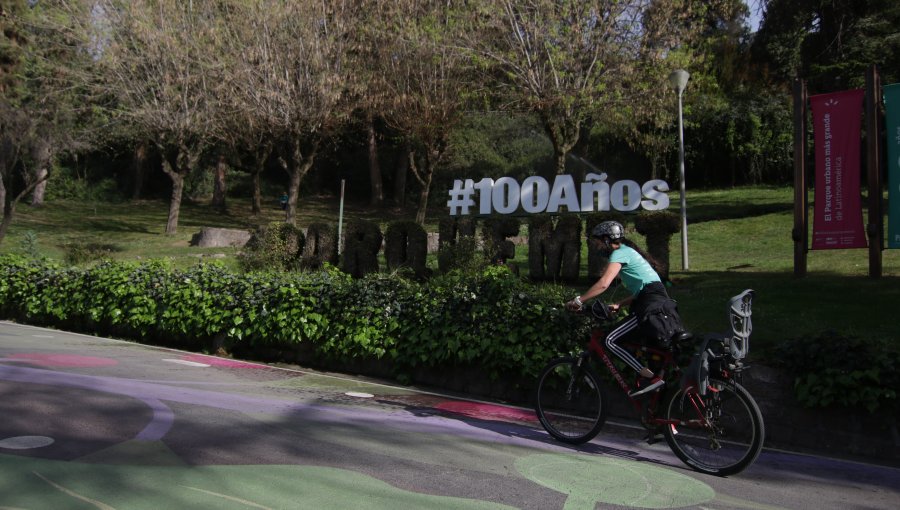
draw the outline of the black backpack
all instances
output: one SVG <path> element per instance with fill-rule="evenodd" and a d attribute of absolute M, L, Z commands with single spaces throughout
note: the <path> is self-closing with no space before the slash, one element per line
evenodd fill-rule
<path fill-rule="evenodd" d="M 677 303 L 671 299 L 665 299 L 653 302 L 644 312 L 642 317 L 639 320 L 639 327 L 644 336 L 648 339 L 654 341 L 661 346 L 668 346 L 674 336 L 681 333 L 686 332 L 677 309 Z"/>

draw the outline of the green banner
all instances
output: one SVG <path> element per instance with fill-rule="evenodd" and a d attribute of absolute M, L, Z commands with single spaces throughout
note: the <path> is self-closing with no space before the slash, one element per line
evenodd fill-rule
<path fill-rule="evenodd" d="M 886 121 L 885 125 L 887 142 L 888 184 L 888 248 L 900 248 L 900 83 L 883 86 L 886 111 Z"/>

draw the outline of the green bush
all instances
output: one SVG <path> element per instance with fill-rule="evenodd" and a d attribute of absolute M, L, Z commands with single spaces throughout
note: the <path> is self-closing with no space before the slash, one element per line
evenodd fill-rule
<path fill-rule="evenodd" d="M 862 407 L 871 412 L 879 411 L 894 415 L 899 411 L 897 391 L 900 386 L 900 352 L 894 349 L 889 342 L 875 339 L 864 339 L 828 332 L 815 336 L 808 336 L 783 342 L 775 348 L 775 359 L 780 360 L 780 364 L 794 375 L 796 397 L 805 407 L 826 407 L 831 406 Z"/>
<path fill-rule="evenodd" d="M 328 264 L 318 272 L 258 272 L 234 275 L 217 264 L 201 264 L 182 272 L 163 262 L 128 263 L 105 262 L 89 268 L 63 268 L 45 261 L 33 261 L 12 254 L 0 257 L 0 313 L 3 317 L 75 330 L 158 342 L 195 350 L 219 346 L 230 350 L 265 345 L 288 351 L 303 343 L 323 359 L 387 359 L 400 375 L 415 367 L 477 366 L 494 378 L 504 375 L 534 377 L 545 362 L 558 353 L 573 350 L 586 336 L 583 320 L 565 312 L 561 304 L 569 296 L 561 287 L 530 285 L 499 265 L 472 272 L 452 271 L 424 283 L 379 273 L 353 278 Z"/>
<path fill-rule="evenodd" d="M 305 243 L 305 237 L 302 231 L 292 224 L 283 222 L 273 222 L 267 225 L 259 227 L 254 233 L 237 258 L 239 265 L 244 271 L 265 270 L 295 270 L 299 268 Z"/>
<path fill-rule="evenodd" d="M 67 264 L 72 265 L 77 265 L 101 260 L 110 257 L 112 253 L 122 251 L 122 248 L 117 245 L 110 243 L 76 242 L 66 244 L 62 247 L 64 251 L 64 259 Z"/>

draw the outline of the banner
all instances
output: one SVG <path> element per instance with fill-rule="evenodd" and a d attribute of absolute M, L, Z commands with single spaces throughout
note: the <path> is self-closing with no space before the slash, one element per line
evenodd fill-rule
<path fill-rule="evenodd" d="M 812 249 L 866 248 L 867 244 L 863 223 L 860 195 L 860 175 L 861 117 L 864 93 L 862 89 L 810 96 L 812 111 L 815 146 L 815 199 Z"/>
<path fill-rule="evenodd" d="M 886 110 L 885 129 L 886 133 L 888 184 L 888 248 L 900 248 L 900 83 L 883 87 Z"/>

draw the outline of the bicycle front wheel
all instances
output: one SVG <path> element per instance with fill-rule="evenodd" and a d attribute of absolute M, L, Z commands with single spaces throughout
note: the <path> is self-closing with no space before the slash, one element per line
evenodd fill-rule
<path fill-rule="evenodd" d="M 672 451 L 685 463 L 697 471 L 713 475 L 726 476 L 738 473 L 754 462 L 762 449 L 764 437 L 764 424 L 759 408 L 751 396 L 741 385 L 710 378 L 706 395 L 700 395 L 695 388 L 677 390 L 669 399 L 665 409 L 665 418 L 674 422 L 666 426 L 665 437 Z"/>
<path fill-rule="evenodd" d="M 584 362 L 579 366 L 576 358 L 564 357 L 551 361 L 539 376 L 536 394 L 536 412 L 543 427 L 555 438 L 566 443 L 577 444 L 587 442 L 597 435 L 605 421 L 606 415 L 605 399 L 596 373 Z"/>

